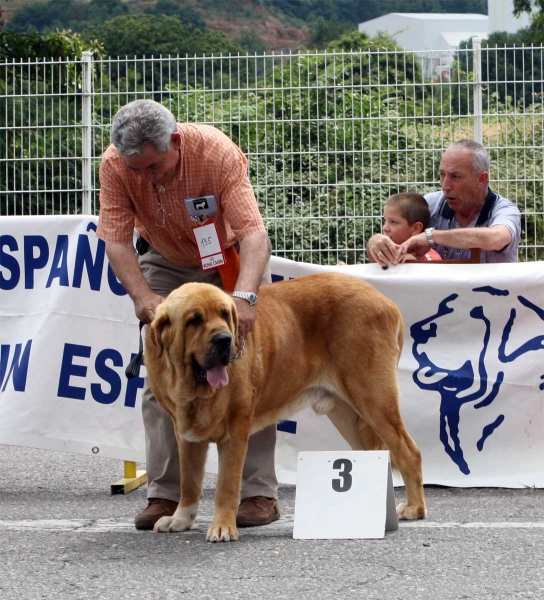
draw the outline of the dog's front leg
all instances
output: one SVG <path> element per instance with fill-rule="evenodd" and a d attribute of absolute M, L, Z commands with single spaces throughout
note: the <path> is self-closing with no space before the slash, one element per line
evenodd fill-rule
<path fill-rule="evenodd" d="M 196 516 L 201 495 L 208 447 L 208 442 L 188 442 L 182 439 L 178 443 L 181 477 L 181 497 L 180 502 L 174 514 L 169 517 L 162 517 L 154 526 L 154 531 L 165 532 L 178 532 L 185 531 L 191 528 Z"/>
<path fill-rule="evenodd" d="M 214 542 L 226 542 L 238 540 L 239 534 L 236 525 L 236 519 L 239 501 L 242 473 L 247 451 L 249 435 L 249 423 L 231 430 L 231 438 L 226 442 L 218 444 L 218 452 L 219 464 L 216 491 L 214 523 L 209 527 L 207 534 L 207 541 Z"/>

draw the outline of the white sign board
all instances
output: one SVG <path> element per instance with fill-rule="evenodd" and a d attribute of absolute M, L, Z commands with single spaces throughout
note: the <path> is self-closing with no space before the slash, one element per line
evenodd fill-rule
<path fill-rule="evenodd" d="M 297 482 L 293 536 L 296 539 L 361 539 L 383 538 L 386 530 L 398 529 L 398 525 L 389 459 L 389 451 L 361 451 L 323 452 L 300 452 L 298 459 Z"/>

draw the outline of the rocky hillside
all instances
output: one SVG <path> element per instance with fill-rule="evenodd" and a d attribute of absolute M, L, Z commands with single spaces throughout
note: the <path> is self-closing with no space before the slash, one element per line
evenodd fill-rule
<path fill-rule="evenodd" d="M 281 14 L 274 14 L 266 8 L 266 2 L 258 0 L 185 0 L 178 3 L 188 6 L 199 13 L 208 28 L 223 32 L 232 40 L 244 35 L 250 35 L 255 36 L 262 40 L 270 50 L 280 50 L 293 49 L 303 46 L 308 39 L 308 28 L 301 22 L 297 23 Z M 35 3 L 39 0 L 0 0 L 0 9 L 7 24 L 17 8 Z M 129 8 L 130 13 L 139 13 L 154 6 L 157 0 L 122 0 Z M 81 0 L 87 2 L 90 0 Z"/>
<path fill-rule="evenodd" d="M 354 29 L 358 23 L 391 12 L 449 12 L 454 7 L 457 12 L 475 12 L 485 14 L 487 10 L 487 0 L 160 0 L 161 8 L 156 7 L 158 0 L 79 0 L 88 3 L 88 17 L 81 18 L 84 22 L 93 12 L 95 25 L 123 12 L 119 4 L 124 4 L 130 13 L 135 14 L 150 11 L 159 14 L 178 16 L 184 21 L 180 13 L 191 14 L 204 22 L 207 28 L 225 33 L 230 40 L 253 39 L 257 48 L 261 39 L 269 50 L 286 50 L 307 46 L 310 29 L 325 28 L 325 36 L 340 23 L 349 23 Z M 43 6 L 42 11 L 47 10 L 46 0 L 0 0 L 0 8 L 7 23 L 18 8 L 38 2 Z M 66 6 L 61 15 L 81 13 L 81 8 L 73 10 L 78 0 L 48 0 L 57 9 L 57 16 L 53 18 L 54 10 L 49 13 L 54 22 L 75 22 L 58 15 L 61 6 Z M 242 47 L 250 50 L 252 43 L 242 43 Z M 95 18 L 100 13 L 99 23 Z M 35 23 L 32 19 L 26 23 Z M 195 22 L 189 18 L 188 23 Z"/>

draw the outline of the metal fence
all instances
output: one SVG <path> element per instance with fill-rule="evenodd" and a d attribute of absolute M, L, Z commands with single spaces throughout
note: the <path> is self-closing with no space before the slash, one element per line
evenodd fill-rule
<path fill-rule="evenodd" d="M 544 259 L 543 218 L 544 157 L 543 152 L 544 120 L 543 91 L 544 47 L 482 48 L 476 39 L 473 48 L 459 52 L 453 67 L 428 80 L 421 72 L 422 53 L 393 51 L 321 52 L 304 54 L 92 60 L 90 53 L 72 61 L 43 60 L 0 63 L 0 215 L 97 213 L 99 208 L 98 166 L 109 139 L 109 125 L 119 107 L 136 98 L 152 98 L 166 104 L 180 121 L 208 123 L 219 127 L 240 146 L 249 158 L 250 176 L 277 255 L 312 262 L 365 262 L 365 241 L 381 228 L 382 205 L 390 194 L 405 190 L 425 193 L 439 188 L 438 165 L 442 153 L 452 140 L 468 137 L 484 143 L 491 155 L 491 184 L 493 189 L 517 203 L 523 215 L 520 260 Z"/>

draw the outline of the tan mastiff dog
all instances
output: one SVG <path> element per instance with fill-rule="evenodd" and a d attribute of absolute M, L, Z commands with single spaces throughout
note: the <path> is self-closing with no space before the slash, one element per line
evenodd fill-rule
<path fill-rule="evenodd" d="M 311 403 L 318 414 L 327 414 L 354 450 L 389 449 L 393 467 L 400 472 L 406 485 L 407 503 L 396 507 L 400 519 L 424 519 L 426 512 L 423 487 L 420 451 L 406 430 L 400 413 L 397 365 L 402 350 L 404 327 L 401 315 L 395 304 L 368 284 L 353 276 L 324 273 L 260 287 L 255 327 L 243 345 L 237 347 L 237 313 L 231 297 L 218 288 L 208 284 L 188 283 L 173 291 L 159 307 L 146 337 L 145 358 L 150 385 L 159 403 L 172 416 L 179 446 L 181 477 L 181 500 L 173 516 L 160 518 L 154 530 L 177 532 L 187 530 L 193 525 L 201 495 L 207 451 L 210 441 L 217 444 L 219 461 L 214 520 L 207 533 L 207 540 L 214 542 L 238 540 L 236 521 L 242 472 L 250 433 L 287 418 Z"/>

